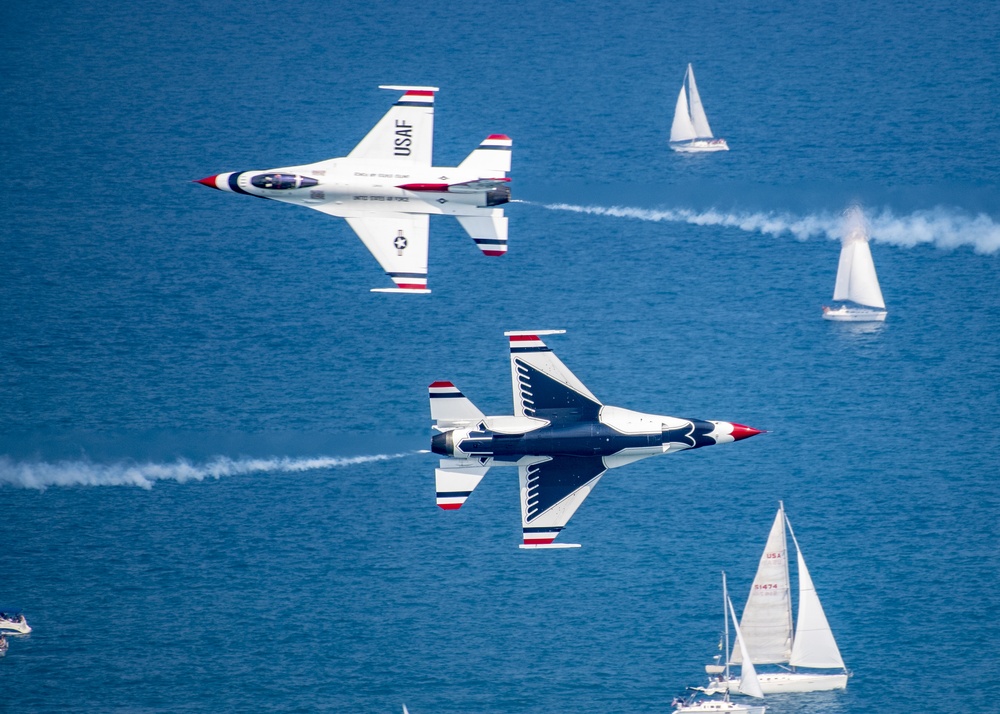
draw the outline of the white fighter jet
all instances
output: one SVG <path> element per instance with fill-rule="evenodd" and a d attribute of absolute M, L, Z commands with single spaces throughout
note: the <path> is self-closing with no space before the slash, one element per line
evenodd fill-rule
<path fill-rule="evenodd" d="M 379 88 L 403 91 L 403 95 L 348 156 L 310 164 L 264 170 L 223 173 L 196 181 L 212 188 L 305 206 L 336 217 L 344 217 L 395 284 L 395 288 L 375 288 L 372 292 L 427 293 L 429 214 L 454 215 L 486 256 L 502 256 L 507 250 L 508 225 L 501 206 L 511 200 L 506 173 L 510 171 L 512 139 L 502 134 L 491 134 L 457 167 L 432 167 L 433 104 L 436 87 L 392 86 Z"/>
<path fill-rule="evenodd" d="M 436 472 L 437 505 L 446 511 L 461 508 L 491 466 L 518 466 L 524 548 L 564 548 L 580 546 L 553 542 L 606 471 L 656 455 L 742 440 L 762 432 L 742 424 L 646 414 L 602 404 L 540 339 L 540 335 L 561 334 L 564 330 L 508 332 L 514 408 L 514 416 L 486 416 L 450 382 L 434 382 L 429 388 L 431 414 L 437 434 L 432 437 L 432 452 L 445 456 Z"/>

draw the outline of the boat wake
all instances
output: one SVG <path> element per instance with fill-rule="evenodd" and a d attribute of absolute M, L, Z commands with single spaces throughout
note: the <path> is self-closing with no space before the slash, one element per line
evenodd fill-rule
<path fill-rule="evenodd" d="M 839 212 L 823 212 L 802 216 L 780 212 L 729 212 L 713 209 L 701 211 L 686 209 L 649 209 L 620 206 L 603 207 L 555 203 L 537 204 L 547 209 L 656 222 L 680 222 L 694 225 L 731 227 L 748 232 L 774 236 L 790 234 L 800 241 L 819 236 L 839 240 L 844 236 L 844 215 Z M 887 208 L 865 213 L 872 240 L 902 247 L 910 247 L 929 244 L 941 249 L 970 247 L 978 254 L 993 254 L 1000 250 L 1000 225 L 986 214 L 971 215 L 955 209 L 937 207 L 898 216 Z"/>
<path fill-rule="evenodd" d="M 397 459 L 412 455 L 408 453 L 366 455 L 350 457 L 333 457 L 323 456 L 303 458 L 279 457 L 257 458 L 233 458 L 216 456 L 203 463 L 193 463 L 183 459 L 165 463 L 137 463 L 124 461 L 108 464 L 100 464 L 87 461 L 60 461 L 56 462 L 24 461 L 16 462 L 0 456 L 0 486 L 9 485 L 22 488 L 43 490 L 51 486 L 136 486 L 149 490 L 158 481 L 174 481 L 180 483 L 259 473 L 295 473 Z"/>

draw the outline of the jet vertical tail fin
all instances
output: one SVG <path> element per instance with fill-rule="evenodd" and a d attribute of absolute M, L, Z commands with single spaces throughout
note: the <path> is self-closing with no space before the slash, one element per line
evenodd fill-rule
<path fill-rule="evenodd" d="M 441 468 L 435 469 L 436 503 L 442 510 L 456 510 L 460 508 L 478 485 L 490 467 L 477 459 L 445 459 L 440 462 Z"/>
<path fill-rule="evenodd" d="M 433 427 L 439 431 L 443 431 L 475 425 L 479 421 L 485 418 L 484 414 L 454 385 L 447 381 L 436 381 L 429 386 L 429 393 L 431 416 L 435 423 Z"/>
<path fill-rule="evenodd" d="M 477 148 L 468 155 L 458 168 L 478 173 L 482 177 L 498 178 L 497 174 L 503 174 L 511 171 L 511 163 L 512 141 L 508 136 L 501 134 L 491 134 Z"/>
<path fill-rule="evenodd" d="M 461 215 L 455 216 L 458 221 L 475 242 L 481 251 L 488 256 L 501 256 L 507 252 L 508 226 L 508 220 L 501 209 L 497 208 L 490 210 L 483 215 Z"/>

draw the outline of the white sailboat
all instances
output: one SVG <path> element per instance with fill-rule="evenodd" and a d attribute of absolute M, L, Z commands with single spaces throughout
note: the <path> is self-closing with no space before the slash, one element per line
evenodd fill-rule
<path fill-rule="evenodd" d="M 677 101 L 669 140 L 671 149 L 680 152 L 703 152 L 728 151 L 729 147 L 724 139 L 714 139 L 697 87 L 692 66 L 689 62 L 687 70 Z"/>
<path fill-rule="evenodd" d="M 834 309 L 824 306 L 823 311 L 824 319 L 838 321 L 884 321 L 887 314 L 869 246 L 867 232 L 860 208 L 854 207 L 848 211 L 847 220 L 849 228 L 843 241 L 833 297 L 835 301 L 849 301 L 856 304 L 851 306 L 842 305 Z"/>
<path fill-rule="evenodd" d="M 736 649 L 742 653 L 746 664 L 742 669 L 741 676 L 736 685 L 737 692 L 756 698 L 763 698 L 764 694 L 759 683 L 752 663 L 747 653 L 745 642 L 731 602 L 728 596 L 725 572 L 723 572 L 724 618 L 726 651 L 729 652 L 729 620 L 732 618 L 737 644 Z M 684 714 L 712 712 L 718 714 L 765 714 L 766 706 L 751 706 L 730 702 L 728 689 L 720 690 L 724 695 L 722 699 L 699 699 L 695 696 L 688 700 L 675 703 L 675 711 Z M 728 681 L 729 678 L 729 666 L 728 661 L 723 670 Z M 705 691 L 709 693 L 716 693 L 703 688 L 697 688 L 697 691 Z"/>
<path fill-rule="evenodd" d="M 773 664 L 782 666 L 781 672 L 753 672 L 764 693 L 805 692 L 845 689 L 849 676 L 789 521 L 781 504 L 772 527 L 742 618 L 742 630 L 749 654 L 742 650 L 733 650 L 730 662 L 742 666 L 743 677 L 754 664 Z M 790 583 L 785 529 L 786 524 L 796 548 L 799 586 L 797 627 L 793 633 Z M 725 677 L 710 681 L 709 691 L 733 691 L 740 686 L 741 679 L 731 677 L 727 672 Z M 841 669 L 836 673 L 812 671 Z M 798 671 L 800 667 L 810 671 Z"/>

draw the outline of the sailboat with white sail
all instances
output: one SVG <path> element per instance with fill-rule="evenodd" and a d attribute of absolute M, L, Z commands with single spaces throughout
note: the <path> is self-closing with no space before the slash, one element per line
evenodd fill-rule
<path fill-rule="evenodd" d="M 692 65 L 689 63 L 676 104 L 669 142 L 670 148 L 679 152 L 705 152 L 728 151 L 729 147 L 725 139 L 715 139 L 709 124 L 696 83 Z"/>
<path fill-rule="evenodd" d="M 741 665 L 743 676 L 752 665 L 778 665 L 782 668 L 776 672 L 754 672 L 754 676 L 764 693 L 805 692 L 845 689 L 849 675 L 826 617 L 793 530 L 781 503 L 766 544 L 741 621 L 746 650 L 750 653 L 733 649 L 729 664 Z M 796 549 L 799 587 L 797 626 L 793 633 L 791 593 L 786 535 L 786 525 Z M 737 691 L 741 680 L 727 675 L 710 682 L 709 691 Z"/>
<path fill-rule="evenodd" d="M 741 677 L 736 686 L 738 693 L 757 698 L 763 698 L 764 694 L 757 679 L 753 665 L 747 653 L 745 642 L 730 599 L 728 596 L 725 571 L 722 575 L 723 582 L 725 643 L 726 651 L 729 652 L 729 621 L 731 616 L 736 636 L 736 649 L 742 653 L 746 664 L 742 669 Z M 696 694 L 688 700 L 675 701 L 675 712 L 686 714 L 713 712 L 717 714 L 725 713 L 732 714 L 765 714 L 766 706 L 749 706 L 729 701 L 729 689 L 725 689 L 723 699 L 698 699 Z M 695 688 L 695 690 L 712 694 L 720 692 L 712 692 L 704 688 Z M 729 663 L 722 669 L 729 680 Z"/>
<path fill-rule="evenodd" d="M 834 301 L 849 301 L 855 305 L 843 304 L 836 308 L 823 307 L 823 316 L 826 320 L 860 322 L 884 321 L 887 313 L 874 265 L 863 215 L 860 208 L 855 206 L 846 213 L 847 234 L 843 240 L 833 297 Z"/>

